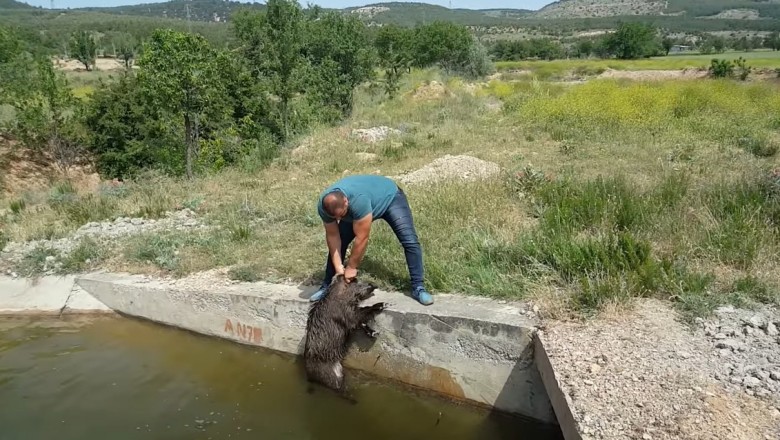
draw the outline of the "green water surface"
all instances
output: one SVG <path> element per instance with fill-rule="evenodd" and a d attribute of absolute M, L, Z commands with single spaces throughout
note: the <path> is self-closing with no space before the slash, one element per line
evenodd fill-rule
<path fill-rule="evenodd" d="M 347 370 L 357 404 L 351 404 L 323 389 L 309 390 L 300 361 L 293 357 L 138 320 L 122 318 L 54 319 L 1 318 L 0 323 L 0 440 L 244 439 L 403 440 L 468 439 L 559 439 L 559 434 L 524 420 L 508 417 L 373 380 Z"/>

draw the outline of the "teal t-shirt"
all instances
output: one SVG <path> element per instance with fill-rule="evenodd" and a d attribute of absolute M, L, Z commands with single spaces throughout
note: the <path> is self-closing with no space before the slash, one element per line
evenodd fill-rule
<path fill-rule="evenodd" d="M 326 194 L 336 190 L 343 191 L 349 202 L 348 211 L 342 221 L 352 222 L 360 219 L 371 213 L 374 219 L 383 216 L 398 191 L 396 183 L 387 177 L 376 175 L 353 175 L 342 178 L 325 189 L 320 195 L 318 203 L 318 213 L 322 220 L 327 223 L 336 220 L 327 214 L 323 208 L 322 202 Z"/>

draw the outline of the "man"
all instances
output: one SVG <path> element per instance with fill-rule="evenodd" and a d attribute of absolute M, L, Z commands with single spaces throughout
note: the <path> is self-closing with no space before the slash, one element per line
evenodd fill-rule
<path fill-rule="evenodd" d="M 403 247 L 411 281 L 411 296 L 422 304 L 429 305 L 433 303 L 433 298 L 426 290 L 423 284 L 423 265 L 422 252 L 414 226 L 410 207 L 403 191 L 390 178 L 374 175 L 354 175 L 343 178 L 324 190 L 320 195 L 317 207 L 325 228 L 327 246 L 329 251 L 326 263 L 325 277 L 320 289 L 311 296 L 310 301 L 318 301 L 326 294 L 327 288 L 335 274 L 343 274 L 348 281 L 354 279 L 367 247 L 372 222 L 381 219 L 387 222 Z M 354 245 L 346 267 L 342 264 L 348 245 L 354 240 Z"/>

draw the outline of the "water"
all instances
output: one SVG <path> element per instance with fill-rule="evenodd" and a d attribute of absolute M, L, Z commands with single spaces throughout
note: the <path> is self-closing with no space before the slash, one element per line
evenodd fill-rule
<path fill-rule="evenodd" d="M 559 437 L 527 421 L 503 416 L 364 378 L 350 371 L 350 385 L 359 404 L 353 405 L 322 389 L 309 393 L 301 363 L 293 357 L 132 319 L 110 318 L 43 320 L 0 318 L 0 440 L 181 439 L 387 439 L 551 439 Z"/>

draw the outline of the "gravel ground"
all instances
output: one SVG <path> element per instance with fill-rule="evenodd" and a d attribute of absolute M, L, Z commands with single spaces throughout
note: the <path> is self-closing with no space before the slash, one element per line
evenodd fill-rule
<path fill-rule="evenodd" d="M 363 129 L 352 129 L 351 135 L 364 142 L 372 144 L 379 142 L 391 136 L 398 135 L 402 133 L 400 130 L 385 126 L 379 126 Z"/>
<path fill-rule="evenodd" d="M 392 177 L 400 183 L 409 185 L 435 183 L 447 180 L 454 180 L 473 181 L 488 178 L 499 173 L 501 169 L 497 164 L 466 155 L 446 155 L 436 159 L 429 164 L 413 172 Z"/>
<path fill-rule="evenodd" d="M 780 440 L 780 346 L 776 326 L 780 325 L 780 312 L 771 308 L 755 311 L 721 308 L 712 320 L 699 320 L 695 328 L 688 328 L 675 319 L 676 313 L 666 302 L 643 299 L 632 313 L 617 318 L 603 319 L 586 323 L 548 322 L 542 337 L 561 386 L 568 399 L 583 439 L 693 439 Z"/>
<path fill-rule="evenodd" d="M 15 264 L 22 260 L 24 256 L 38 247 L 50 248 L 56 250 L 61 256 L 65 256 L 78 246 L 82 239 L 89 237 L 96 240 L 105 242 L 122 237 L 153 231 L 193 230 L 207 228 L 208 226 L 202 224 L 193 211 L 186 209 L 173 212 L 167 212 L 163 218 L 157 220 L 153 219 L 120 217 L 113 221 L 97 222 L 92 222 L 82 226 L 72 234 L 63 238 L 51 240 L 37 240 L 25 242 L 9 242 L 0 253 L 0 262 Z"/>

